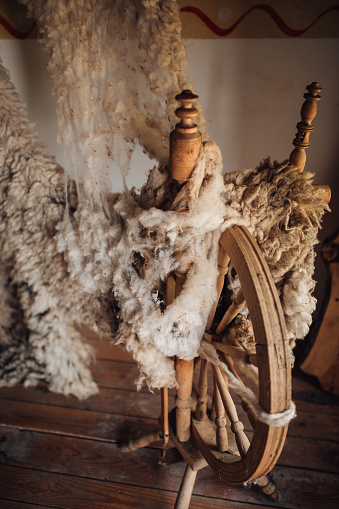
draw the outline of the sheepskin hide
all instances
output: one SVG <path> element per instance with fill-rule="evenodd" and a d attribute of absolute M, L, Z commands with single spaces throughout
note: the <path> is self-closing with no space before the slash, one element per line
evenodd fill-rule
<path fill-rule="evenodd" d="M 102 293 L 88 295 L 76 281 L 69 278 L 67 264 L 57 248 L 56 228 L 68 210 L 64 172 L 46 152 L 34 135 L 24 107 L 20 102 L 7 73 L 1 65 L 0 70 L 0 135 L 1 139 L 0 154 L 1 178 L 0 182 L 1 232 L 0 246 L 1 266 L 1 294 L 2 303 L 0 315 L 1 346 L 0 383 L 12 385 L 24 378 L 27 386 L 36 383 L 38 379 L 45 378 L 53 391 L 85 397 L 95 392 L 96 387 L 88 367 L 93 357 L 90 347 L 85 344 L 73 325 L 78 318 L 93 325 L 97 319 L 106 333 L 111 333 L 114 324 L 110 307 L 110 295 L 100 303 Z"/>
<path fill-rule="evenodd" d="M 73 326 L 75 322 L 85 323 L 97 331 L 111 335 L 113 341 L 122 343 L 132 352 L 140 367 L 140 383 L 145 379 L 150 388 L 176 385 L 172 355 L 190 359 L 197 355 L 209 308 L 215 296 L 216 260 L 219 235 L 226 227 L 235 224 L 245 224 L 257 240 L 266 257 L 279 290 L 291 342 L 306 335 L 315 301 L 312 296 L 313 250 L 319 223 L 326 206 L 314 193 L 310 174 L 298 172 L 287 164 L 273 165 L 266 161 L 256 169 L 222 175 L 220 150 L 210 141 L 203 145 L 192 179 L 178 192 L 168 176 L 167 167 L 154 168 L 140 194 L 124 193 L 106 196 L 107 214 L 91 202 L 85 185 L 82 191 L 84 198 L 77 205 L 71 183 L 65 184 L 65 173 L 45 151 L 32 132 L 25 110 L 17 96 L 3 67 L 0 74 L 1 104 L 1 211 L 3 219 L 1 227 L 1 278 L 3 303 L 0 316 L 2 350 L 1 361 L 1 384 L 13 384 L 22 379 L 30 386 L 41 378 L 47 380 L 51 390 L 86 398 L 96 390 L 88 366 L 93 354 Z M 179 264 L 193 260 L 183 293 L 165 310 L 162 300 L 166 278 Z M 190 211 L 185 214 L 180 213 L 182 202 Z M 199 181 L 199 192 L 194 191 Z"/>

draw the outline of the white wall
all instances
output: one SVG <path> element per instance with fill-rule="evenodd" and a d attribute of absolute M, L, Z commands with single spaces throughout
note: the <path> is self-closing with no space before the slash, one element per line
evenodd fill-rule
<path fill-rule="evenodd" d="M 323 97 L 319 104 L 318 114 L 314 122 L 315 129 L 311 136 L 311 146 L 308 150 L 307 170 L 316 172 L 315 182 L 329 184 L 332 189 L 331 213 L 325 218 L 321 241 L 339 225 L 339 215 L 337 165 L 339 158 L 338 136 L 339 132 L 339 96 L 338 92 L 339 74 L 339 39 L 222 39 L 186 40 L 189 62 L 187 72 L 189 79 L 194 82 L 207 118 L 207 128 L 211 138 L 220 146 L 223 154 L 225 172 L 256 166 L 266 155 L 281 160 L 286 159 L 293 148 L 292 144 L 306 85 L 317 80 L 323 88 Z M 21 41 L 12 39 L 0 41 L 0 54 L 6 67 L 10 69 L 12 79 L 23 100 L 27 103 L 30 116 L 36 123 L 41 138 L 62 165 L 64 160 L 62 151 L 56 142 L 55 99 L 50 96 L 51 89 L 45 68 L 46 59 L 39 43 L 34 40 Z M 145 180 L 145 171 L 153 165 L 139 152 L 133 159 L 133 166 L 128 180 L 129 184 L 140 187 Z M 326 274 L 318 259 L 318 280 L 324 281 Z M 319 285 L 317 293 L 321 297 L 323 286 Z"/>

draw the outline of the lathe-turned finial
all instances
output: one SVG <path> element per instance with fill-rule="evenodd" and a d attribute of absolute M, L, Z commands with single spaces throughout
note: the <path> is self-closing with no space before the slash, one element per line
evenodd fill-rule
<path fill-rule="evenodd" d="M 198 115 L 198 110 L 192 105 L 198 100 L 198 96 L 193 93 L 189 90 L 183 90 L 183 92 L 175 97 L 183 105 L 177 109 L 175 113 L 182 120 L 175 126 L 175 130 L 171 132 L 170 142 L 171 176 L 180 183 L 183 183 L 189 179 L 196 162 L 200 149 L 202 136 L 198 129 L 197 125 L 193 123 L 193 119 Z"/>
<path fill-rule="evenodd" d="M 317 113 L 317 102 L 322 98 L 319 94 L 322 90 L 322 89 L 317 82 L 314 82 L 307 86 L 308 93 L 304 94 L 305 101 L 301 109 L 301 121 L 297 125 L 298 131 L 294 140 L 293 141 L 295 148 L 291 153 L 289 159 L 290 163 L 297 167 L 300 172 L 302 172 L 305 166 L 306 158 L 306 148 L 308 148 L 310 144 L 309 137 L 314 128 L 312 122 Z"/>

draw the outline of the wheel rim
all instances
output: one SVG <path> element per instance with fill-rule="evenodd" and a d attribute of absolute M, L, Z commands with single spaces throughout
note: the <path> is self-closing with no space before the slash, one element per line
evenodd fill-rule
<path fill-rule="evenodd" d="M 259 404 L 266 413 L 271 414 L 282 412 L 290 408 L 291 400 L 291 385 L 288 342 L 286 338 L 285 324 L 278 294 L 266 262 L 259 248 L 246 228 L 242 226 L 234 226 L 227 229 L 221 237 L 220 243 L 229 256 L 239 278 L 252 323 L 256 345 L 257 358 L 259 374 Z M 212 424 L 192 419 L 192 435 L 203 455 L 212 468 L 222 479 L 232 483 L 242 483 L 263 476 L 271 470 L 279 458 L 285 441 L 288 425 L 276 427 L 257 421 L 251 443 L 245 455 L 241 457 L 216 451 L 209 441 Z"/>

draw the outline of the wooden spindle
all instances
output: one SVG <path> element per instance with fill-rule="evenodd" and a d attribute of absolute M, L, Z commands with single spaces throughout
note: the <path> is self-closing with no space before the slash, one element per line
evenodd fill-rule
<path fill-rule="evenodd" d="M 168 387 L 163 387 L 161 391 L 161 428 L 162 442 L 164 450 L 165 454 L 165 450 L 168 445 L 169 441 L 169 431 L 168 408 Z"/>
<path fill-rule="evenodd" d="M 213 373 L 215 378 L 226 413 L 231 423 L 231 431 L 234 433 L 237 446 L 241 457 L 245 457 L 250 445 L 250 443 L 244 431 L 243 423 L 239 420 L 236 408 L 228 389 L 227 384 L 222 375 L 221 371 L 219 367 L 212 364 Z"/>
<path fill-rule="evenodd" d="M 198 129 L 197 125 L 193 123 L 193 119 L 198 115 L 198 110 L 192 106 L 198 100 L 198 96 L 194 94 L 189 90 L 185 90 L 175 98 L 182 103 L 182 106 L 176 110 L 176 115 L 181 119 L 180 123 L 176 125 L 170 136 L 170 149 L 171 171 L 171 177 L 181 183 L 183 183 L 189 179 L 197 160 L 201 145 L 202 136 Z"/>
<path fill-rule="evenodd" d="M 199 379 L 197 399 L 197 403 L 195 415 L 196 419 L 200 421 L 204 420 L 207 416 L 207 411 L 208 393 L 207 395 L 208 386 L 207 371 L 208 365 L 206 359 L 201 359 L 200 374 Z"/>
<path fill-rule="evenodd" d="M 179 442 L 184 442 L 189 440 L 191 435 L 190 427 L 191 421 L 191 397 L 193 381 L 194 360 L 187 361 L 182 359 L 176 358 L 176 379 L 179 385 L 176 397 L 176 434 Z M 187 272 L 175 271 L 176 278 L 175 297 L 179 295 L 187 278 Z"/>
<path fill-rule="evenodd" d="M 165 450 L 168 445 L 169 441 L 169 431 L 168 408 L 168 387 L 164 386 L 161 390 L 161 432 L 162 442 L 165 455 Z M 175 281 L 174 276 L 170 275 L 167 280 L 165 300 L 165 305 L 168 306 L 174 301 L 175 297 Z"/>
<path fill-rule="evenodd" d="M 226 426 L 226 422 L 225 411 L 221 397 L 215 377 L 214 378 L 214 398 L 215 412 L 216 414 L 214 420 L 216 427 L 216 435 L 217 447 L 220 452 L 226 452 L 228 449 L 228 438 Z"/>
<path fill-rule="evenodd" d="M 292 141 L 295 148 L 291 153 L 289 159 L 290 163 L 297 167 L 299 172 L 303 172 L 306 161 L 306 150 L 310 144 L 309 137 L 314 128 L 312 122 L 317 113 L 317 103 L 322 97 L 318 94 L 323 90 L 316 81 L 311 84 L 307 86 L 308 93 L 303 94 L 306 101 L 302 104 L 301 113 L 301 121 L 297 125 L 297 129 L 298 131 L 294 140 Z"/>
<path fill-rule="evenodd" d="M 216 330 L 216 335 L 219 335 L 223 333 L 227 326 L 236 316 L 243 307 L 245 303 L 244 295 L 242 289 L 240 289 L 232 303 L 227 310 L 224 315 Z"/>

